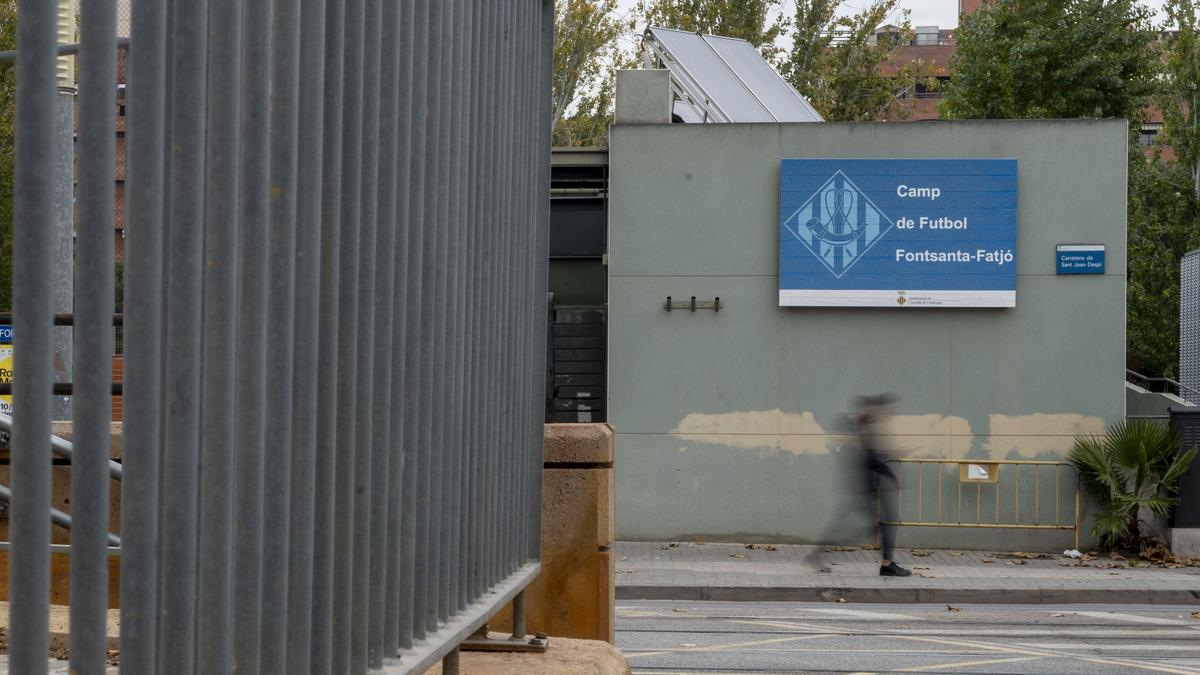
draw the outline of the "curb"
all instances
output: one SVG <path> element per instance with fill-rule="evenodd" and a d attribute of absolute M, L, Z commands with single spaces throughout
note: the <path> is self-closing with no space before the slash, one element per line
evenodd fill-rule
<path fill-rule="evenodd" d="M 1195 604 L 1200 601 L 1200 589 L 1097 589 L 1093 588 L 1061 589 L 1041 588 L 1017 589 L 1006 587 L 957 589 L 953 588 L 888 587 L 835 587 L 831 586 L 791 587 L 699 586 L 649 586 L 628 585 L 615 587 L 617 600 L 665 600 L 743 602 L 842 602 L 908 604 L 941 604 L 946 603 L 983 604 Z"/>

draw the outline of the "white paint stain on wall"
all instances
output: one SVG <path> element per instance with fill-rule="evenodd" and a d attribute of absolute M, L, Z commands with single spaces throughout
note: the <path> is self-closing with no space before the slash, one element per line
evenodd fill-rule
<path fill-rule="evenodd" d="M 812 412 L 793 413 L 772 409 L 709 414 L 690 413 L 670 432 L 675 438 L 688 442 L 720 445 L 741 450 L 757 451 L 763 455 L 779 452 L 801 455 L 822 455 L 855 443 L 854 437 L 836 430 L 828 430 L 818 422 Z M 1047 414 L 1036 413 L 1028 415 L 990 415 L 988 435 L 982 439 L 982 446 L 990 458 L 1032 458 L 1047 454 L 1066 455 L 1078 434 L 1102 434 L 1105 422 L 1099 417 L 1068 413 Z M 916 457 L 959 459 L 968 456 L 977 438 L 967 420 L 961 417 L 936 414 L 896 415 L 885 426 L 884 442 L 899 454 Z"/>
<path fill-rule="evenodd" d="M 1014 453 L 1020 458 L 1033 458 L 1049 453 L 1063 456 L 1069 451 L 1077 435 L 1098 435 L 1104 432 L 1105 424 L 1102 418 L 1071 413 L 1049 414 L 1039 413 L 1019 416 L 991 415 L 989 419 L 989 436 L 982 445 L 992 459 L 1011 457 Z"/>
<path fill-rule="evenodd" d="M 811 412 L 795 413 L 785 413 L 778 409 L 722 413 L 713 414 L 695 413 L 687 415 L 671 432 L 676 438 L 687 441 L 720 445 L 746 450 L 755 450 L 766 453 L 784 451 L 796 454 L 825 454 L 829 452 L 829 434 Z"/>

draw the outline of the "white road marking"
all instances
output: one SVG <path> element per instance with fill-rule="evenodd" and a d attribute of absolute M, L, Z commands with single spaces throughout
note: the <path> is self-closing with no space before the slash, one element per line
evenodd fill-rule
<path fill-rule="evenodd" d="M 930 670 L 955 669 L 975 666 L 999 664 L 1006 663 L 1025 662 L 1045 658 L 1040 656 L 1024 656 L 1009 658 L 966 661 L 951 663 L 926 665 L 900 669 L 896 672 L 920 672 Z"/>
<path fill-rule="evenodd" d="M 839 616 L 854 617 L 866 619 L 924 621 L 927 617 L 922 617 L 897 613 L 890 613 L 876 612 L 864 610 L 858 610 L 834 608 L 829 609 L 821 608 L 804 608 L 803 613 L 818 613 Z"/>
<path fill-rule="evenodd" d="M 1066 643 L 1043 643 L 1022 642 L 1013 644 L 1017 646 L 1044 649 L 1087 649 L 1105 651 L 1148 651 L 1152 652 L 1167 651 L 1192 651 L 1200 654 L 1200 646 L 1170 645 L 1164 645 L 1140 643 L 1127 645 L 1104 644 Z"/>
<path fill-rule="evenodd" d="M 1149 617 L 1132 614 L 1112 612 L 1088 611 L 1073 611 L 1064 613 L 1085 617 L 1103 619 L 1109 619 L 1134 623 L 1165 625 L 1193 625 L 1195 621 L 1186 621 L 1175 619 L 1169 619 L 1154 617 Z"/>

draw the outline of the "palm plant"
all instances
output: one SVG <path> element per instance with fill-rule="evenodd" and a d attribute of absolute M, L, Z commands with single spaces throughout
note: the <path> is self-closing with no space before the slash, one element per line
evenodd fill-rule
<path fill-rule="evenodd" d="M 1083 489 L 1096 500 L 1100 507 L 1092 531 L 1106 548 L 1119 546 L 1137 549 L 1142 541 L 1140 512 L 1143 508 L 1158 516 L 1166 516 L 1176 501 L 1177 481 L 1187 470 L 1198 450 L 1180 453 L 1181 444 L 1176 434 L 1165 426 L 1145 420 L 1126 420 L 1114 425 L 1101 437 L 1089 436 L 1077 438 L 1067 459 L 1077 472 Z"/>

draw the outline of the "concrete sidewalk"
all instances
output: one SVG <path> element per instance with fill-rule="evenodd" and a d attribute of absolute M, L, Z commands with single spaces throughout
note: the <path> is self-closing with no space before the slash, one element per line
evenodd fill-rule
<path fill-rule="evenodd" d="M 1058 555 L 1032 558 L 1014 554 L 956 551 L 898 550 L 896 561 L 915 572 L 911 578 L 878 577 L 879 551 L 851 547 L 777 546 L 698 543 L 620 542 L 616 543 L 616 598 L 650 600 L 796 601 L 903 603 L 1115 603 L 1200 604 L 1200 567 L 1152 565 L 1144 562 L 1107 559 L 1074 560 Z M 830 572 L 824 572 L 805 560 L 811 553 L 823 549 Z"/>

